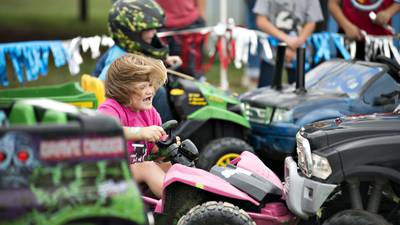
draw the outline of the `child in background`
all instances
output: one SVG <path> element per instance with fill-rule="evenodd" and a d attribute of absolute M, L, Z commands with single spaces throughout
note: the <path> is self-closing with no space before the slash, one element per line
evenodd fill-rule
<path fill-rule="evenodd" d="M 178 56 L 168 56 L 169 48 L 163 44 L 156 34 L 157 30 L 164 26 L 164 13 L 161 7 L 154 0 L 119 0 L 114 3 L 109 11 L 108 23 L 108 27 L 110 34 L 116 44 L 101 56 L 96 65 L 96 69 L 93 73 L 94 76 L 98 76 L 100 80 L 105 80 L 109 67 L 114 60 L 128 53 L 141 54 L 154 58 L 164 60 L 165 65 L 176 66 L 182 64 L 182 59 Z M 156 93 L 153 104 L 161 115 L 163 122 L 173 119 L 173 115 L 172 110 L 168 102 L 168 96 L 166 88 L 160 87 Z"/>
<path fill-rule="evenodd" d="M 328 0 L 328 4 L 329 10 L 333 17 L 334 17 L 340 28 L 340 33 L 344 33 L 349 39 L 356 40 L 357 47 L 356 58 L 361 60 L 365 60 L 365 48 L 364 35 L 368 34 L 371 35 L 393 35 L 390 30 L 387 29 L 387 25 L 391 25 L 391 19 L 396 13 L 400 11 L 400 0 L 381 0 L 377 1 L 367 0 L 362 1 L 360 0 Z M 374 20 L 369 16 L 370 12 L 376 13 L 376 19 Z"/>
<path fill-rule="evenodd" d="M 162 61 L 135 54 L 126 54 L 113 62 L 108 70 L 105 82 L 105 88 L 107 100 L 97 109 L 99 111 L 117 118 L 123 126 L 125 136 L 128 140 L 128 148 L 130 168 L 134 178 L 137 183 L 146 183 L 150 189 L 157 197 L 161 197 L 162 193 L 162 185 L 166 170 L 170 167 L 171 163 L 159 163 L 152 161 L 144 161 L 144 158 L 152 152 L 157 152 L 159 148 L 153 143 L 158 141 L 166 134 L 161 126 L 161 120 L 160 116 L 152 104 L 155 93 L 166 81 L 167 76 L 166 69 Z M 148 151 L 143 152 L 135 151 L 132 145 L 134 141 L 142 141 Z"/>
<path fill-rule="evenodd" d="M 317 22 L 323 21 L 323 16 L 319 1 L 317 0 L 257 0 L 252 12 L 257 14 L 256 22 L 259 29 L 264 32 L 276 38 L 280 41 L 286 43 L 288 47 L 285 53 L 285 59 L 288 63 L 295 59 L 296 53 L 296 49 L 304 44 L 309 36 L 313 33 Z M 262 59 L 260 67 L 260 75 L 258 87 L 270 86 L 272 83 L 272 77 L 276 68 L 272 63 L 263 61 Z M 288 82 L 292 84 L 296 80 L 294 68 L 288 68 Z"/>
<path fill-rule="evenodd" d="M 206 9 L 206 4 L 207 0 L 155 0 L 161 6 L 165 13 L 165 26 L 163 31 L 175 31 L 205 27 Z M 189 34 L 191 35 L 175 36 L 170 36 L 165 38 L 166 43 L 167 42 L 170 49 L 169 54 L 172 55 L 177 55 L 181 56 L 183 60 L 186 60 L 177 70 L 181 72 L 186 73 L 193 76 L 197 79 L 204 79 L 204 72 L 197 61 L 203 61 L 202 51 L 202 47 L 204 43 L 204 39 L 199 39 L 197 34 Z"/>

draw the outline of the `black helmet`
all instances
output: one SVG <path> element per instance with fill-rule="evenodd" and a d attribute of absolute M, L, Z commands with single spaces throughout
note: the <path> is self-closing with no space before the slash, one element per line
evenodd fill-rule
<path fill-rule="evenodd" d="M 165 59 L 168 53 L 168 47 L 162 44 L 159 38 L 155 35 L 150 45 L 141 39 L 141 32 L 150 29 L 157 29 L 163 27 L 164 23 L 164 13 L 160 6 L 153 0 L 118 0 L 113 4 L 109 14 L 108 23 L 111 36 L 117 45 L 130 53 L 139 52 L 152 57 L 160 59 Z"/>

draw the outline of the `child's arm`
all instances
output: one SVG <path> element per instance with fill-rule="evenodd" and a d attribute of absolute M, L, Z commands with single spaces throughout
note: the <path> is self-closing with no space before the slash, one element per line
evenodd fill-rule
<path fill-rule="evenodd" d="M 303 45 L 306 41 L 308 37 L 312 34 L 316 26 L 316 23 L 314 22 L 309 22 L 304 25 L 299 34 L 297 41 L 297 45 L 298 47 Z M 291 48 L 290 48 L 286 50 L 285 55 L 285 59 L 287 62 L 291 62 L 292 60 L 296 58 L 296 50 Z"/>
<path fill-rule="evenodd" d="M 288 35 L 284 32 L 279 29 L 271 23 L 267 17 L 263 15 L 257 15 L 256 20 L 257 27 L 264 32 L 273 36 L 286 43 L 290 48 L 295 49 L 298 47 L 298 38 L 296 37 L 292 37 Z"/>
<path fill-rule="evenodd" d="M 339 25 L 344 31 L 346 35 L 350 38 L 357 40 L 361 40 L 363 37 L 360 29 L 350 21 L 347 18 L 343 13 L 343 12 L 339 4 L 341 0 L 329 0 L 328 3 L 328 7 L 330 12 Z"/>
<path fill-rule="evenodd" d="M 128 127 L 124 126 L 123 128 L 125 137 L 127 140 L 136 141 L 143 141 L 156 142 L 160 140 L 167 133 L 159 126 L 138 127 Z"/>
<path fill-rule="evenodd" d="M 198 9 L 201 17 L 204 19 L 206 18 L 206 0 L 197 0 L 196 3 Z"/>
<path fill-rule="evenodd" d="M 299 46 L 303 45 L 306 41 L 309 36 L 314 32 L 316 25 L 316 23 L 314 22 L 307 22 L 303 27 L 300 32 L 299 37 Z"/>
<path fill-rule="evenodd" d="M 376 19 L 373 21 L 376 23 L 383 26 L 384 25 L 388 24 L 389 20 L 398 12 L 400 12 L 400 1 L 396 2 L 398 3 L 394 3 L 384 10 L 378 12 L 377 15 Z"/>

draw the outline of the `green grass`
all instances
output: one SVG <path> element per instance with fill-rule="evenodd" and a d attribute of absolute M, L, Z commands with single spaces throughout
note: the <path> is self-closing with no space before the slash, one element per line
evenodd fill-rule
<path fill-rule="evenodd" d="M 80 36 L 85 37 L 102 34 L 107 34 L 107 23 L 108 11 L 111 5 L 111 0 L 88 0 L 88 20 L 84 22 L 79 21 L 79 0 L 58 1 L 54 0 L 1 0 L 0 7 L 0 42 L 10 42 L 40 40 L 65 40 Z M 70 81 L 79 81 L 81 74 L 87 73 L 91 73 L 95 67 L 96 60 L 91 59 L 88 55 L 84 54 L 84 62 L 81 66 L 81 71 L 80 75 L 74 76 L 70 75 L 67 65 L 59 68 L 54 68 L 52 56 L 49 60 L 49 70 L 47 76 L 40 76 L 38 80 L 31 82 L 26 82 L 23 84 L 19 84 L 14 73 L 10 62 L 8 62 L 8 75 L 10 82 L 10 86 L 1 88 L 13 88 L 39 86 L 63 83 Z M 230 86 L 230 90 L 239 93 L 246 91 L 240 84 L 243 71 L 236 69 L 231 65 L 228 71 L 228 75 Z M 217 86 L 220 84 L 219 69 L 219 63 L 215 62 L 206 76 L 208 82 Z"/>
<path fill-rule="evenodd" d="M 39 76 L 39 80 L 28 82 L 21 84 L 19 83 L 10 63 L 8 63 L 8 77 L 11 84 L 7 87 L 0 87 L 0 88 L 6 88 L 31 87 L 49 85 L 62 83 L 72 81 L 79 81 L 82 74 L 89 74 L 93 71 L 95 67 L 96 59 L 91 59 L 88 55 L 84 55 L 84 63 L 80 66 L 81 73 L 73 77 L 69 72 L 67 65 L 57 68 L 52 64 L 52 59 L 49 60 L 49 71 L 47 75 L 43 76 Z M 235 69 L 232 64 L 228 69 L 228 78 L 230 86 L 230 90 L 237 93 L 242 93 L 247 90 L 240 85 L 241 77 L 243 73 L 243 69 Z M 219 86 L 220 84 L 220 78 L 219 74 L 220 72 L 219 63 L 217 61 L 210 69 L 206 74 L 206 81 L 214 85 Z"/>
<path fill-rule="evenodd" d="M 242 87 L 241 83 L 241 79 L 243 74 L 243 69 L 237 69 L 232 65 L 230 65 L 228 69 L 228 73 L 229 89 L 234 92 L 237 93 L 242 93 L 246 91 L 246 88 Z M 219 62 L 216 62 L 206 74 L 207 83 L 208 82 L 214 85 L 219 86 L 220 84 L 220 71 Z"/>
<path fill-rule="evenodd" d="M 111 0 L 88 0 L 88 20 L 84 22 L 79 21 L 79 0 L 56 1 L 54 0 L 1 0 L 0 7 L 0 21 L 2 21 L 0 27 L 0 41 L 7 42 L 18 40 L 53 39 L 62 39 L 74 37 L 81 35 L 84 36 L 89 36 L 97 34 L 103 34 L 107 33 L 107 22 L 108 10 L 111 5 Z"/>

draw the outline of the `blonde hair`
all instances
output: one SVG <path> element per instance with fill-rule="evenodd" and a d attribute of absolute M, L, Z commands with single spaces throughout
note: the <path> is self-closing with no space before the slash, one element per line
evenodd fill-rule
<path fill-rule="evenodd" d="M 132 87 L 132 83 L 139 82 L 149 82 L 157 90 L 166 82 L 167 76 L 166 69 L 162 61 L 141 55 L 128 53 L 114 61 L 110 66 L 108 70 L 105 82 L 105 94 L 107 98 L 112 98 L 124 105 L 128 105 L 131 104 L 131 95 L 138 93 Z"/>

